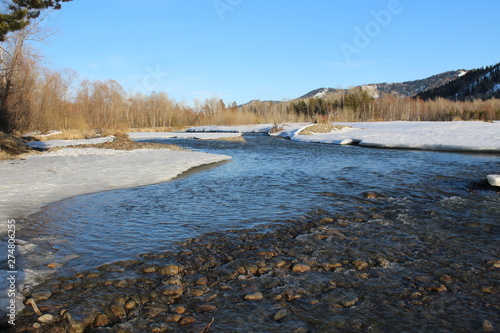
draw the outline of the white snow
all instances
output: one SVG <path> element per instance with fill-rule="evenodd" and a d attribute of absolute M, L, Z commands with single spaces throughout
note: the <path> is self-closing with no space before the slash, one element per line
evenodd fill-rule
<path fill-rule="evenodd" d="M 490 185 L 495 186 L 500 186 L 500 175 L 488 175 L 487 178 Z"/>
<path fill-rule="evenodd" d="M 325 143 L 344 144 L 358 143 L 362 146 L 372 147 L 389 148 L 421 149 L 430 150 L 459 151 L 500 152 L 500 123 L 496 122 L 491 123 L 483 122 L 400 122 L 371 122 L 349 123 L 334 123 L 334 125 L 341 125 L 350 126 L 338 131 L 329 133 L 309 135 L 298 135 L 302 127 L 298 126 L 285 128 L 285 131 L 276 135 L 289 137 L 294 141 Z"/>
<path fill-rule="evenodd" d="M 362 87 L 368 94 L 369 95 L 373 98 L 377 99 L 380 97 L 380 93 L 376 85 L 363 85 Z"/>
<path fill-rule="evenodd" d="M 0 161 L 0 220 L 5 221 L 9 219 L 24 217 L 37 211 L 45 205 L 74 196 L 109 190 L 153 184 L 167 181 L 192 168 L 198 166 L 228 160 L 230 156 L 219 155 L 187 151 L 176 151 L 164 149 L 141 149 L 129 151 L 89 148 L 80 149 L 74 148 L 65 148 L 58 151 L 36 155 L 30 155 L 21 160 Z M 1 223 L 0 235 L 6 233 L 6 223 Z"/>
<path fill-rule="evenodd" d="M 188 139 L 213 140 L 228 138 L 236 137 L 240 137 L 242 133 L 214 133 L 192 132 L 132 132 L 128 134 L 130 139 L 135 140 L 161 139 L 177 138 Z"/>
<path fill-rule="evenodd" d="M 467 75 L 467 71 L 462 71 L 464 70 L 460 71 L 458 74 L 458 77 L 461 77 L 465 75 L 466 73 Z"/>
<path fill-rule="evenodd" d="M 313 98 L 319 98 L 323 97 L 327 94 L 328 90 L 328 88 L 325 88 L 319 92 L 313 96 L 315 97 Z"/>
<path fill-rule="evenodd" d="M 90 144 L 97 144 L 106 142 L 113 141 L 114 137 L 112 135 L 108 137 L 97 138 L 91 139 L 86 139 L 64 140 L 58 140 L 40 141 L 36 141 L 27 143 L 30 147 L 35 148 L 47 149 L 57 147 L 65 147 L 81 145 Z"/>

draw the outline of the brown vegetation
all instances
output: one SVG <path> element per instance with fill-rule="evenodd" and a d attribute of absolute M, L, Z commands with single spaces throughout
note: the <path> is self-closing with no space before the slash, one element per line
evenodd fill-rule
<path fill-rule="evenodd" d="M 500 119 L 500 100 L 496 99 L 460 102 L 441 99 L 426 101 L 416 98 L 405 98 L 388 95 L 375 99 L 365 90 L 359 88 L 327 95 L 323 98 L 314 98 L 277 102 L 254 101 L 239 107 L 234 102 L 228 106 L 221 99 L 213 98 L 195 102 L 193 107 L 178 103 L 163 92 L 140 93 L 130 94 L 115 80 L 78 82 L 76 73 L 69 69 L 58 71 L 43 68 L 36 54 L 24 42 L 40 34 L 36 24 L 11 35 L 0 45 L 0 130 L 9 133 L 25 133 L 31 131 L 45 132 L 56 129 L 66 132 L 59 138 L 79 138 L 119 131 L 125 132 L 133 128 L 162 130 L 183 127 L 206 125 L 234 125 L 264 123 L 305 122 L 319 122 L 393 121 L 398 120 L 421 121 L 476 120 L 489 120 Z M 51 135 L 50 139 L 58 138 Z"/>
<path fill-rule="evenodd" d="M 310 135 L 322 133 L 329 133 L 334 131 L 338 131 L 349 126 L 336 125 L 332 125 L 328 123 L 324 123 L 320 124 L 317 124 L 309 126 L 305 128 L 297 134 L 304 135 Z"/>

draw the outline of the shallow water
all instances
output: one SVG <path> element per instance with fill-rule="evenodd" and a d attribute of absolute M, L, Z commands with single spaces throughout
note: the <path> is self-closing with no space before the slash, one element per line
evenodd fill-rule
<path fill-rule="evenodd" d="M 247 143 L 188 140 L 166 140 L 189 149 L 234 156 L 232 161 L 214 166 L 200 168 L 174 181 L 148 186 L 80 196 L 50 205 L 24 222 L 20 237 L 36 244 L 38 249 L 28 255 L 27 268 L 37 269 L 53 262 L 64 264 L 63 272 L 86 269 L 117 260 L 131 259 L 142 253 L 171 249 L 176 242 L 208 232 L 233 228 L 253 227 L 260 224 L 279 223 L 287 219 L 300 217 L 317 208 L 340 214 L 357 210 L 382 209 L 394 219 L 410 224 L 419 223 L 431 233 L 442 232 L 465 237 L 486 229 L 496 234 L 487 241 L 498 241 L 498 229 L 500 218 L 500 199 L 497 193 L 485 191 L 467 192 L 469 185 L 500 169 L 499 155 L 466 154 L 423 151 L 373 149 L 358 147 L 300 143 L 258 135 L 246 135 Z M 382 197 L 377 200 L 366 199 L 365 192 L 374 192 Z M 483 240 L 477 238 L 478 247 Z"/>

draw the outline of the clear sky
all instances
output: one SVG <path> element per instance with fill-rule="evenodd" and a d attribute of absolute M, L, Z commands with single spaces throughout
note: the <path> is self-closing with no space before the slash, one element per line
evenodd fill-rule
<path fill-rule="evenodd" d="M 253 99 L 268 100 L 293 99 L 319 87 L 348 87 L 361 84 L 388 82 L 399 82 L 423 78 L 449 70 L 470 69 L 500 63 L 500 1 L 494 0 L 316 0 L 312 1 L 250 0 L 72 0 L 49 18 L 49 25 L 58 31 L 47 46 L 40 46 L 42 53 L 47 56 L 47 67 L 60 69 L 68 67 L 77 71 L 82 79 L 98 80 L 115 79 L 128 91 L 150 92 L 154 90 L 167 92 L 171 98 L 191 104 L 195 98 L 201 100 L 216 96 L 227 102 L 245 103 Z"/>

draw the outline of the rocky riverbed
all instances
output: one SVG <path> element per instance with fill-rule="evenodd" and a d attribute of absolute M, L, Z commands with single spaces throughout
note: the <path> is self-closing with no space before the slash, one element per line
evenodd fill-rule
<path fill-rule="evenodd" d="M 317 210 L 301 219 L 285 221 L 257 229 L 241 229 L 213 233 L 183 242 L 176 251 L 143 255 L 139 259 L 113 263 L 74 276 L 54 279 L 24 291 L 26 298 L 35 300 L 39 313 L 30 304 L 17 316 L 17 325 L 9 329 L 13 332 L 348 332 L 369 330 L 373 332 L 403 331 L 408 332 L 498 332 L 500 328 L 500 258 L 497 244 L 489 237 L 499 231 L 497 226 L 467 226 L 471 231 L 471 239 L 464 239 L 451 232 L 445 236 L 431 232 L 424 226 L 401 223 L 384 210 L 372 208 L 340 216 Z M 366 200 L 380 200 L 377 194 L 365 194 Z M 485 245 L 478 250 L 477 242 Z"/>

